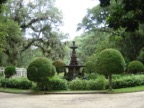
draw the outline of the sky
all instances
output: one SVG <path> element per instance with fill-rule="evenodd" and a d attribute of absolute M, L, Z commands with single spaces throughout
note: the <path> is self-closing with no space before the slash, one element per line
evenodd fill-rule
<path fill-rule="evenodd" d="M 83 32 L 78 32 L 76 31 L 77 27 L 77 24 L 80 23 L 81 23 L 83 17 L 86 15 L 88 7 L 89 8 L 91 8 L 97 5 L 98 3 L 99 5 L 99 1 L 97 0 L 56 0 L 56 7 L 58 8 L 62 11 L 63 15 L 63 23 L 64 21 L 63 27 L 60 28 L 61 31 L 65 33 L 68 33 L 70 37 L 70 40 L 74 39 L 75 37 L 76 36 L 81 34 Z"/>

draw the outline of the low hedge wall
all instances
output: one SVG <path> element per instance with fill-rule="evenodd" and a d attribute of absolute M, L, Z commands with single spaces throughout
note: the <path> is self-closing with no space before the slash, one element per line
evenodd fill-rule
<path fill-rule="evenodd" d="M 144 75 L 123 75 L 125 76 L 121 76 L 117 78 L 114 78 L 112 84 L 113 84 L 113 88 L 121 88 L 132 87 L 144 85 Z"/>
<path fill-rule="evenodd" d="M 100 76 L 96 79 L 84 80 L 77 78 L 76 79 L 69 82 L 65 80 L 58 77 L 54 77 L 50 79 L 49 78 L 46 82 L 40 83 L 45 85 L 45 87 L 44 89 L 42 88 L 41 90 L 100 90 L 107 89 L 108 87 L 108 81 L 104 76 Z M 121 88 L 132 87 L 144 85 L 144 75 L 140 74 L 142 75 L 115 75 L 113 76 L 112 85 L 113 89 Z M 12 88 L 27 89 L 31 89 L 32 87 L 36 89 L 36 86 L 34 87 L 31 81 L 30 81 L 26 78 L 9 78 L 11 79 L 6 79 L 6 82 L 7 88 Z M 5 85 L 5 79 L 2 77 L 0 77 L 0 87 L 4 87 Z"/>
<path fill-rule="evenodd" d="M 32 86 L 32 82 L 30 81 L 26 78 L 8 78 L 10 79 L 6 79 L 6 87 L 8 88 L 12 88 L 25 89 L 30 89 Z M 3 87 L 5 87 L 5 79 L 3 78 L 1 78 L 0 82 L 0 86 Z"/>

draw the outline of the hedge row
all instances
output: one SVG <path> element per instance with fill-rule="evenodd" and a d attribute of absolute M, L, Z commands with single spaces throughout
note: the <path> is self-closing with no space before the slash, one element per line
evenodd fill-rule
<path fill-rule="evenodd" d="M 103 76 L 102 76 L 98 78 L 94 80 L 94 79 L 89 80 L 85 80 L 79 79 L 78 78 L 74 80 L 69 83 L 69 89 L 72 90 L 100 90 L 105 89 L 106 86 L 108 82 Z"/>
<path fill-rule="evenodd" d="M 113 79 L 113 88 L 120 88 L 133 87 L 137 86 L 144 85 L 144 75 L 128 75 L 124 76 L 120 76 L 116 78 Z"/>
<path fill-rule="evenodd" d="M 1 87 L 5 87 L 5 81 L 6 83 L 6 87 L 8 88 L 12 88 L 25 89 L 30 89 L 32 86 L 32 82 L 30 81 L 26 78 L 14 78 L 6 79 L 6 80 L 3 78 L 1 78 L 0 81 L 0 85 Z"/>
<path fill-rule="evenodd" d="M 46 81 L 41 83 L 42 85 L 46 85 L 41 87 L 45 87 L 43 88 L 39 87 L 40 90 L 69 90 L 67 89 L 74 90 L 102 90 L 107 88 L 108 86 L 108 80 L 104 78 L 106 77 L 100 76 L 98 78 L 89 80 L 84 80 L 76 78 L 75 80 L 68 82 L 65 80 L 58 77 L 54 77 Z M 144 75 L 115 75 L 117 76 L 113 76 L 113 78 L 112 85 L 114 89 L 117 88 L 121 88 L 132 87 L 137 86 L 144 85 Z M 33 86 L 32 82 L 30 81 L 26 78 L 9 78 L 11 79 L 7 79 L 6 82 L 8 88 L 15 88 L 24 89 L 28 89 L 32 88 L 37 89 L 37 86 L 33 87 Z M 5 79 L 4 78 L 0 78 L 0 86 L 3 87 L 4 87 L 5 83 Z"/>
<path fill-rule="evenodd" d="M 108 87 L 108 80 L 107 80 L 103 77 L 98 77 L 100 78 L 90 80 L 86 80 L 76 79 L 70 82 L 69 85 L 69 89 L 74 90 L 98 90 L 107 89 Z M 144 75 L 117 75 L 113 77 L 112 84 L 113 89 L 120 88 L 132 87 L 144 85 Z"/>
<path fill-rule="evenodd" d="M 34 85 L 36 86 L 32 88 L 35 90 L 42 90 L 46 91 L 51 90 L 67 90 L 68 88 L 68 86 L 66 85 L 68 85 L 66 80 L 62 79 L 58 77 L 53 77 L 46 80 L 47 81 L 42 82 L 37 85 Z"/>

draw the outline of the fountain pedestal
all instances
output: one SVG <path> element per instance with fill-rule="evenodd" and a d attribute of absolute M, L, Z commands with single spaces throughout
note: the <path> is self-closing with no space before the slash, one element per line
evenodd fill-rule
<path fill-rule="evenodd" d="M 78 48 L 75 44 L 75 41 L 73 41 L 73 46 L 69 47 L 73 50 L 72 51 L 70 63 L 69 65 L 65 66 L 66 70 L 65 75 L 64 75 L 67 80 L 72 80 L 77 77 L 81 78 L 85 75 L 84 74 L 82 70 L 82 67 L 85 67 L 83 65 L 79 65 L 77 61 L 76 50 Z"/>

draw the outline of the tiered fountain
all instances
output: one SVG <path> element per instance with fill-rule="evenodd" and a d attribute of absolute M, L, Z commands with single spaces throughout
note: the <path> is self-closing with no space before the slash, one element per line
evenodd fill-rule
<path fill-rule="evenodd" d="M 76 50 L 78 48 L 75 44 L 75 41 L 73 41 L 73 46 L 69 47 L 73 50 L 72 51 L 70 63 L 68 66 L 64 66 L 66 67 L 65 78 L 68 80 L 72 80 L 77 77 L 82 78 L 84 75 L 83 71 L 80 69 L 85 66 L 81 65 L 79 65 L 77 61 Z"/>

